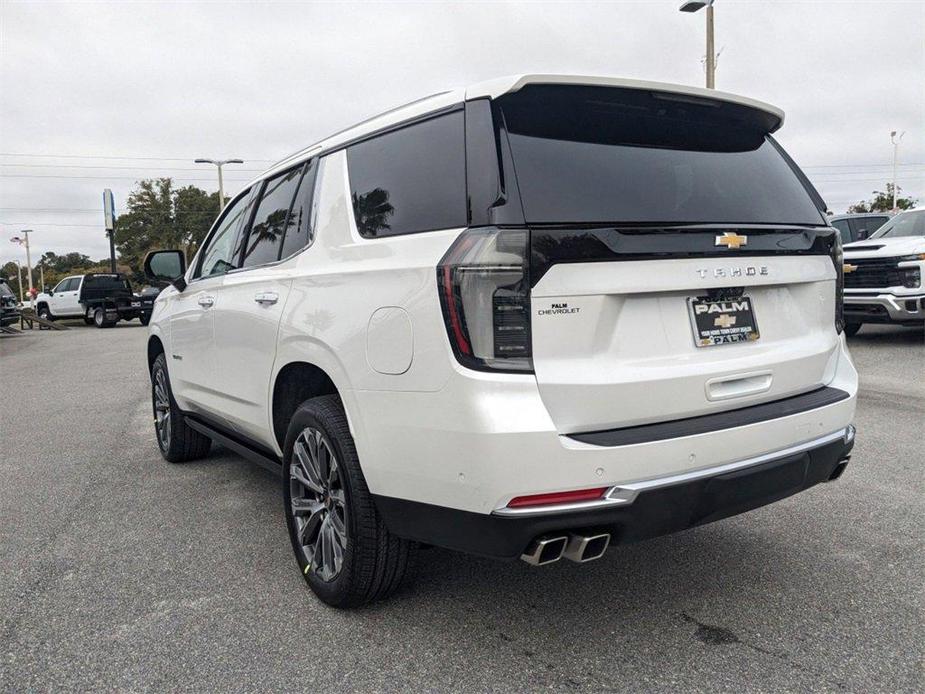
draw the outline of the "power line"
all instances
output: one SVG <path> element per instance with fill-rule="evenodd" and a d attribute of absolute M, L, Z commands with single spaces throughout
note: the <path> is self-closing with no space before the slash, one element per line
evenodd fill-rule
<path fill-rule="evenodd" d="M 189 162 L 196 158 L 195 156 L 171 157 L 159 157 L 124 155 L 85 155 L 63 154 L 17 153 L 0 153 L 0 156 L 23 157 L 50 158 L 104 159 L 142 160 L 153 161 L 184 161 Z M 274 163 L 278 159 L 261 159 L 249 157 L 241 157 L 249 161 Z"/>
<path fill-rule="evenodd" d="M 807 165 L 799 167 L 804 170 L 809 169 L 834 168 L 891 168 L 892 164 L 863 164 L 852 163 L 848 164 L 826 165 Z M 898 163 L 897 166 L 925 166 L 925 163 L 919 163 L 908 162 L 904 163 Z"/>
<path fill-rule="evenodd" d="M 137 170 L 183 171 L 196 171 L 201 172 L 205 170 L 201 167 L 158 167 L 154 169 L 147 169 L 142 166 L 100 165 L 68 164 L 40 164 L 6 163 L 0 163 L 2 167 L 56 168 L 106 169 Z M 236 167 L 232 171 L 241 172 L 261 172 L 265 169 L 245 169 Z"/>
<path fill-rule="evenodd" d="M 137 180 L 144 177 L 123 175 L 113 176 L 72 175 L 40 174 L 10 174 L 2 173 L 0 177 L 9 178 L 43 178 L 101 180 L 111 180 L 115 179 L 132 180 Z M 171 177 L 176 180 L 181 181 L 197 181 L 214 182 L 215 178 L 179 177 Z M 226 181 L 240 182 L 244 183 L 250 181 L 250 178 L 225 178 Z"/>

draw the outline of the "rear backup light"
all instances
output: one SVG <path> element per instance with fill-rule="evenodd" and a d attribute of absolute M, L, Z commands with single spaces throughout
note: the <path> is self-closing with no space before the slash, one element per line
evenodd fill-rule
<path fill-rule="evenodd" d="M 452 245 L 437 267 L 437 279 L 441 305 L 450 342 L 457 360 L 466 367 L 480 370 L 531 373 L 533 369 L 530 328 L 530 308 L 527 257 L 527 230 L 505 230 L 494 228 L 483 228 L 464 231 Z"/>
<path fill-rule="evenodd" d="M 515 508 L 562 504 L 596 500 L 601 498 L 607 490 L 607 486 L 590 489 L 549 493 L 515 497 L 507 504 L 507 508 Z"/>

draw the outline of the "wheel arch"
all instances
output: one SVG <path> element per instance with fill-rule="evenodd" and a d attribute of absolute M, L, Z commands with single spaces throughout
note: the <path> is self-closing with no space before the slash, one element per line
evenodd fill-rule
<path fill-rule="evenodd" d="M 147 348 L 147 362 L 149 374 L 152 372 L 153 366 L 155 360 L 159 354 L 164 354 L 165 350 L 162 342 L 158 336 L 154 335 L 149 337 Z"/>
<path fill-rule="evenodd" d="M 311 398 L 326 395 L 341 395 L 341 391 L 327 372 L 318 365 L 305 361 L 292 361 L 280 368 L 275 376 L 271 397 L 271 421 L 274 437 L 281 452 L 284 447 L 287 430 L 293 414 L 300 404 Z"/>

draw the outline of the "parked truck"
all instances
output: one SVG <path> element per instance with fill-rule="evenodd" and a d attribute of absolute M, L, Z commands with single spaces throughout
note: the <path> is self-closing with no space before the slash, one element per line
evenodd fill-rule
<path fill-rule="evenodd" d="M 52 321 L 61 318 L 83 318 L 88 325 L 93 324 L 100 328 L 113 326 L 121 320 L 131 320 L 138 318 L 144 326 L 149 322 L 153 305 L 153 298 L 146 302 L 139 296 L 133 293 L 129 280 L 121 273 L 90 273 L 67 277 L 60 281 L 51 292 L 38 294 L 35 301 L 37 315 L 41 318 Z"/>

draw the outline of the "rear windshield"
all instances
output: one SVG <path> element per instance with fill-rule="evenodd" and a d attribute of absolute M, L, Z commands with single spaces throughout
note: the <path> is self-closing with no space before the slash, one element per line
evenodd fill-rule
<path fill-rule="evenodd" d="M 734 223 L 823 225 L 823 218 L 806 189 L 767 134 L 776 122 L 771 114 L 732 104 L 628 89 L 551 85 L 531 85 L 497 100 L 507 128 L 527 223 Z"/>
<path fill-rule="evenodd" d="M 123 276 L 112 274 L 101 274 L 97 275 L 89 275 L 84 278 L 84 287 L 88 289 L 112 291 L 115 290 L 131 290 L 129 282 Z"/>
<path fill-rule="evenodd" d="M 893 218 L 872 235 L 870 238 L 889 238 L 919 236 L 925 236 L 925 210 L 920 210 L 916 211 L 908 211 L 900 214 Z"/>

